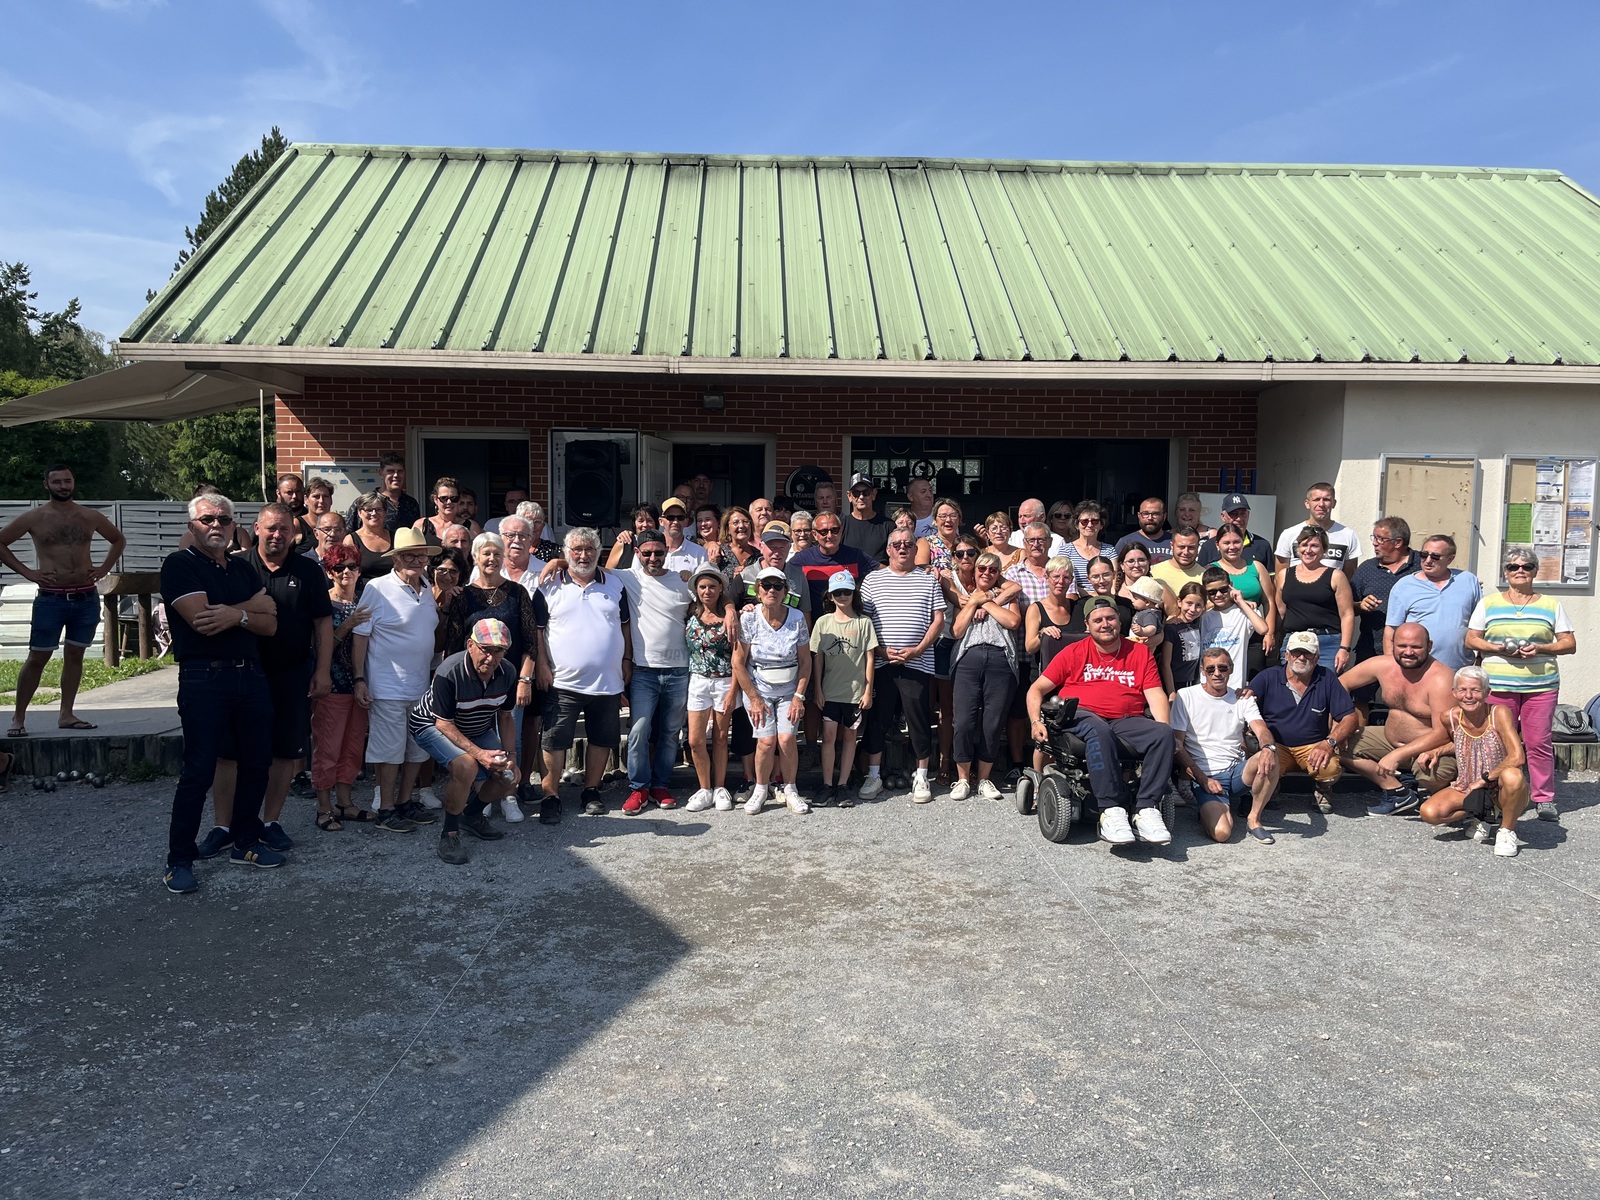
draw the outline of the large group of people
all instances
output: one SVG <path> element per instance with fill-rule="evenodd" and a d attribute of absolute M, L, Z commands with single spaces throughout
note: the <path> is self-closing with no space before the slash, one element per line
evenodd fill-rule
<path fill-rule="evenodd" d="M 248 531 L 215 489 L 195 494 L 183 546 L 164 561 L 161 586 L 176 653 L 186 761 L 174 795 L 166 881 L 178 893 L 196 888 L 195 862 L 225 853 L 238 865 L 278 867 L 294 844 L 279 822 L 297 771 L 308 765 L 319 832 L 366 824 L 399 835 L 441 822 L 440 859 L 467 862 L 462 836 L 503 837 L 492 818 L 560 823 L 569 778 L 583 814 L 606 813 L 602 784 L 614 753 L 628 782 L 620 813 L 846 806 L 896 790 L 912 801 L 994 799 L 1051 755 L 1042 707 L 1053 693 L 1072 698 L 1100 837 L 1114 844 L 1170 841 L 1160 806 L 1170 787 L 1191 802 L 1204 835 L 1226 842 L 1242 817 L 1247 840 L 1273 844 L 1265 813 L 1287 775 L 1308 776 L 1314 809 L 1333 812 L 1332 783 L 1349 771 L 1377 791 L 1367 813 L 1461 823 L 1502 857 L 1517 853 L 1517 817 L 1556 818 L 1552 726 L 1562 659 L 1577 643 L 1560 601 L 1535 589 L 1533 555 L 1509 546 L 1501 591 L 1452 566 L 1457 547 L 1447 534 L 1426 535 L 1416 550 L 1405 518 L 1387 514 L 1373 525 L 1369 558 L 1359 534 L 1334 520 L 1335 489 L 1321 481 L 1306 490 L 1306 521 L 1269 540 L 1250 531 L 1249 497 L 1225 495 L 1216 528 L 1202 526 L 1198 496 L 1143 500 L 1135 527 L 1114 538 L 1101 504 L 1026 500 L 1012 513 L 971 514 L 921 481 L 906 506 L 880 513 L 875 479 L 818 487 L 809 509 L 784 496 L 719 508 L 703 476 L 633 510 L 609 546 L 589 527 L 547 539 L 544 510 L 520 486 L 505 493 L 504 514 L 478 525 L 474 496 L 450 476 L 433 481 L 430 516 L 405 491 L 405 464 L 390 455 L 375 488 L 338 515 L 330 482 L 286 473 Z M 121 554 L 122 535 L 72 498 L 72 472 L 59 464 L 45 476 L 49 502 L 0 531 L 0 561 L 41 587 L 10 736 L 26 736 L 26 705 L 63 632 L 72 669 L 94 636 L 94 586 Z M 821 789 L 801 792 L 803 747 L 821 773 Z M 79 728 L 69 678 L 64 672 L 61 725 Z M 39 565 L 23 566 L 9 546 L 31 534 Z M 683 755 L 697 786 L 681 798 L 672 780 Z M 96 532 L 112 547 L 98 566 L 88 556 Z M 199 837 L 208 791 L 216 819 Z"/>

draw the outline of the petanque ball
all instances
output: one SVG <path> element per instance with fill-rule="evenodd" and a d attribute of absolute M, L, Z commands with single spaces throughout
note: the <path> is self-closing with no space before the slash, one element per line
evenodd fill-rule
<path fill-rule="evenodd" d="M 69 772 L 69 779 L 73 781 L 79 781 L 82 777 L 81 771 L 74 769 Z"/>
<path fill-rule="evenodd" d="M 44 791 L 54 793 L 57 789 L 57 781 L 53 779 L 46 779 L 44 782 Z"/>
<path fill-rule="evenodd" d="M 96 775 L 91 777 L 89 781 L 94 788 L 98 789 L 103 787 L 105 780 L 101 777 Z"/>
<path fill-rule="evenodd" d="M 32 778 L 32 784 L 33 790 L 42 790 L 44 782 L 42 778 L 37 776 Z"/>
<path fill-rule="evenodd" d="M 62 782 L 67 781 L 69 777 L 67 771 L 58 771 L 55 777 L 57 781 Z"/>

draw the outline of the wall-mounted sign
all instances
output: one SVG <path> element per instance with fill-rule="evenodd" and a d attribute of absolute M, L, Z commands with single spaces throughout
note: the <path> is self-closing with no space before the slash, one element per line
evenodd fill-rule
<path fill-rule="evenodd" d="M 817 465 L 807 464 L 796 468 L 786 480 L 785 491 L 799 507 L 809 509 L 814 506 L 815 491 L 818 484 L 833 482 L 832 475 Z"/>

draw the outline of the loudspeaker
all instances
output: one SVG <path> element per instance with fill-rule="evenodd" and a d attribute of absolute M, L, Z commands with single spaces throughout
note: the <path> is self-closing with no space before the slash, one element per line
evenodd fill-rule
<path fill-rule="evenodd" d="M 614 526 L 620 524 L 621 476 L 621 448 L 617 442 L 608 440 L 568 441 L 564 446 L 564 518 L 567 525 Z"/>

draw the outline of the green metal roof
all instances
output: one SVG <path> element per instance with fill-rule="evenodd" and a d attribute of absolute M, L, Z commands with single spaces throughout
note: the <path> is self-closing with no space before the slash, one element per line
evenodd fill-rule
<path fill-rule="evenodd" d="M 1469 168 L 1115 163 L 695 156 L 390 147 L 295 145 L 123 335 L 127 342 L 852 360 L 1600 363 L 1600 205 L 1558 172 Z"/>

